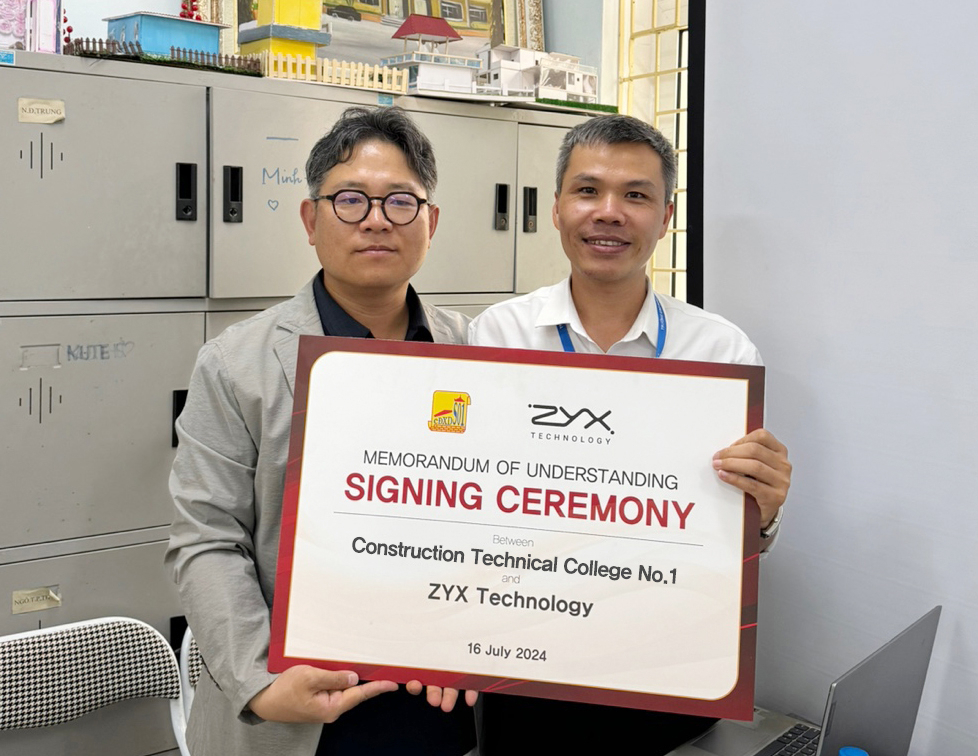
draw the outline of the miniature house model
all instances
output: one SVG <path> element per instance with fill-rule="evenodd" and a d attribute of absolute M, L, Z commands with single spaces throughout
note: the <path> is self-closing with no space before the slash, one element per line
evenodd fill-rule
<path fill-rule="evenodd" d="M 239 31 L 239 42 L 242 55 L 263 53 L 291 55 L 316 59 L 318 47 L 330 45 L 331 33 L 321 29 L 322 6 L 320 0 L 259 0 L 257 7 L 257 27 Z"/>
<path fill-rule="evenodd" d="M 107 24 L 107 38 L 120 43 L 139 43 L 143 52 L 168 57 L 172 48 L 191 50 L 214 54 L 219 53 L 220 31 L 229 27 L 225 25 L 193 20 L 165 14 L 146 12 L 137 12 L 124 15 L 105 18 Z"/>
<path fill-rule="evenodd" d="M 474 94 L 476 78 L 481 65 L 479 58 L 451 55 L 447 52 L 448 42 L 462 38 L 444 19 L 415 14 L 411 14 L 391 37 L 405 40 L 405 50 L 403 54 L 382 59 L 382 66 L 407 69 L 409 73 L 408 94 L 415 94 L 424 91 Z M 417 50 L 408 51 L 408 41 L 417 42 Z M 437 51 L 440 44 L 443 51 Z"/>
<path fill-rule="evenodd" d="M 577 57 L 559 53 L 545 53 L 512 46 L 501 45 L 494 47 L 484 46 L 478 53 L 482 64 L 479 77 L 479 91 L 488 94 L 509 97 L 533 97 L 580 102 L 597 102 L 597 71 L 593 67 L 582 65 Z"/>
<path fill-rule="evenodd" d="M 481 48 L 478 53 L 481 62 L 480 79 L 480 91 L 510 97 L 524 97 L 531 98 L 535 96 L 539 60 L 544 57 L 545 53 L 518 47 L 503 45 L 493 47 L 486 45 Z"/>
<path fill-rule="evenodd" d="M 593 67 L 582 65 L 577 57 L 558 53 L 549 53 L 540 60 L 537 97 L 591 103 L 597 102 L 597 71 Z"/>

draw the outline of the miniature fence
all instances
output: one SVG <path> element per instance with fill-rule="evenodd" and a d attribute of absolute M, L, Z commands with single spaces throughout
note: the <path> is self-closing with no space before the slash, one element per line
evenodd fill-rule
<path fill-rule="evenodd" d="M 120 42 L 114 39 L 78 38 L 65 43 L 63 51 L 67 55 L 90 56 L 124 56 L 139 57 L 144 53 L 139 42 Z"/>
<path fill-rule="evenodd" d="M 285 79 L 309 81 L 333 85 L 369 89 L 399 94 L 403 94 L 407 92 L 408 76 L 406 70 L 349 62 L 263 52 L 260 55 L 262 73 L 267 77 Z"/>
<path fill-rule="evenodd" d="M 256 73 L 261 73 L 262 69 L 261 61 L 253 56 L 234 56 L 170 47 L 170 54 L 171 60 L 199 66 L 218 68 L 227 68 Z"/>

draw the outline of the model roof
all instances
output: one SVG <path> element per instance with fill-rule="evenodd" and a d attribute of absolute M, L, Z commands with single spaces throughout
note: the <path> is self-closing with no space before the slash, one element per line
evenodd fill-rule
<path fill-rule="evenodd" d="M 460 35 L 443 19 L 419 14 L 410 14 L 398 29 L 391 37 L 395 39 L 425 40 L 443 42 L 462 39 Z"/>

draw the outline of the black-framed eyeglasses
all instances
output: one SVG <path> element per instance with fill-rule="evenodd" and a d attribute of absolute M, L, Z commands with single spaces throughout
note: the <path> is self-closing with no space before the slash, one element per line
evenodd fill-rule
<path fill-rule="evenodd" d="M 342 221 L 348 223 L 359 223 L 366 219 L 370 212 L 374 202 L 380 202 L 383 215 L 393 225 L 407 225 L 414 221 L 418 215 L 422 206 L 429 201 L 409 192 L 392 192 L 383 197 L 367 195 L 365 192 L 357 190 L 345 190 L 329 195 L 321 195 L 311 198 L 316 201 L 329 200 L 337 217 Z"/>

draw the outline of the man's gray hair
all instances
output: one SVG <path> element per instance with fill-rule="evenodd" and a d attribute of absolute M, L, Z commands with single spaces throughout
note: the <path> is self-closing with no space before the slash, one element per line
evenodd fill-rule
<path fill-rule="evenodd" d="M 575 146 L 589 147 L 627 143 L 645 144 L 651 148 L 661 159 L 665 193 L 665 205 L 672 201 L 676 185 L 677 167 L 675 149 L 668 139 L 659 131 L 650 125 L 634 117 L 623 115 L 596 116 L 572 128 L 564 137 L 558 155 L 556 171 L 556 190 L 560 193 L 572 151 Z"/>
<path fill-rule="evenodd" d="M 437 171 L 433 148 L 430 142 L 404 110 L 398 107 L 382 107 L 378 108 L 350 107 L 345 110 L 328 133 L 319 140 L 313 148 L 306 163 L 306 179 L 311 197 L 315 198 L 328 172 L 338 164 L 348 161 L 357 147 L 365 142 L 375 140 L 394 145 L 402 151 L 410 168 L 420 181 L 430 200 L 437 182 Z"/>

